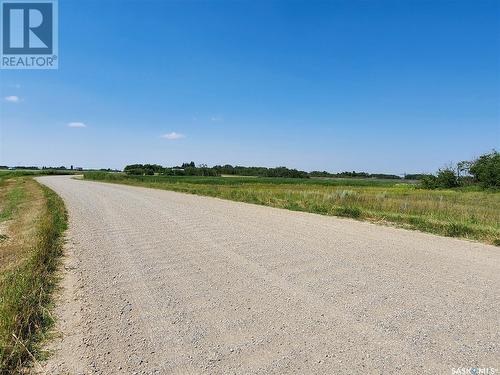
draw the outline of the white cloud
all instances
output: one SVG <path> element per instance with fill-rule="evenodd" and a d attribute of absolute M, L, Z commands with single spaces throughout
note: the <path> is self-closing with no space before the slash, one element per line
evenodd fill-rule
<path fill-rule="evenodd" d="M 18 96 L 12 95 L 13 96 L 8 96 L 4 98 L 5 100 L 5 101 L 13 103 L 18 103 L 20 102 L 20 98 Z"/>
<path fill-rule="evenodd" d="M 212 116 L 210 120 L 213 122 L 221 122 L 225 119 L 221 116 Z"/>
<path fill-rule="evenodd" d="M 87 127 L 84 123 L 80 122 L 71 122 L 67 124 L 68 127 L 73 128 L 85 128 Z"/>
<path fill-rule="evenodd" d="M 172 133 L 169 133 L 161 135 L 161 137 L 170 140 L 177 140 L 183 138 L 185 138 L 185 135 L 178 133 L 174 132 L 170 132 Z"/>

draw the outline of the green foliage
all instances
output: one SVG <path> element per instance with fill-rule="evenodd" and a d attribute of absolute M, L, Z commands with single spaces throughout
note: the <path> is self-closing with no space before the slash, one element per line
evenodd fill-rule
<path fill-rule="evenodd" d="M 164 175 L 171 176 L 217 176 L 219 175 L 216 170 L 206 167 L 196 167 L 188 166 L 182 169 L 176 168 L 178 169 L 167 169 L 164 173 Z"/>
<path fill-rule="evenodd" d="M 437 179 L 437 177 L 433 175 L 425 175 L 420 181 L 420 186 L 425 189 L 436 189 L 439 187 Z"/>
<path fill-rule="evenodd" d="M 453 170 L 449 168 L 445 168 L 438 171 L 437 178 L 437 183 L 439 187 L 444 188 L 453 188 L 459 186 L 458 180 L 456 175 L 454 171 Z"/>
<path fill-rule="evenodd" d="M 156 173 L 161 173 L 165 170 L 162 166 L 155 164 L 134 164 L 132 165 L 128 165 L 124 168 L 124 172 L 131 175 L 153 175 Z"/>
<path fill-rule="evenodd" d="M 144 169 L 136 168 L 131 168 L 127 170 L 126 169 L 126 173 L 128 173 L 130 175 L 143 175 L 145 174 L 145 170 Z"/>
<path fill-rule="evenodd" d="M 347 206 L 349 207 L 339 207 L 334 210 L 335 215 L 339 216 L 355 218 L 359 218 L 361 216 L 362 212 L 360 208 L 356 207 L 351 207 Z"/>
<path fill-rule="evenodd" d="M 0 222 L 10 219 L 22 200 L 25 198 L 25 192 L 21 184 L 21 180 L 19 180 L 14 188 L 10 190 L 5 198 L 5 203 L 3 208 L 0 212 Z"/>
<path fill-rule="evenodd" d="M 500 154 L 496 151 L 491 152 L 493 153 L 482 155 L 476 160 L 472 162 L 469 168 L 470 173 L 476 181 L 484 187 L 500 188 Z"/>
<path fill-rule="evenodd" d="M 301 171 L 295 169 L 291 169 L 284 167 L 271 168 L 263 167 L 255 167 L 233 166 L 227 164 L 223 166 L 217 165 L 212 168 L 220 175 L 248 176 L 259 177 L 270 177 L 293 178 L 308 178 L 309 176 L 307 172 Z"/>
<path fill-rule="evenodd" d="M 500 155 L 496 150 L 491 153 L 482 155 L 477 159 L 473 161 L 462 161 L 456 164 L 454 168 L 445 168 L 438 171 L 437 176 L 431 175 L 406 175 L 411 177 L 421 176 L 420 183 L 420 187 L 427 189 L 436 189 L 441 188 L 446 189 L 459 187 L 464 187 L 468 189 L 473 189 L 475 185 L 484 188 L 491 188 L 496 189 L 500 188 Z"/>
<path fill-rule="evenodd" d="M 450 188 L 454 188 L 459 186 L 459 181 L 453 170 L 448 168 L 439 170 L 437 176 L 431 175 L 427 175 L 423 177 L 420 181 L 420 187 L 427 189 L 436 189 L 440 188 L 445 189 Z"/>

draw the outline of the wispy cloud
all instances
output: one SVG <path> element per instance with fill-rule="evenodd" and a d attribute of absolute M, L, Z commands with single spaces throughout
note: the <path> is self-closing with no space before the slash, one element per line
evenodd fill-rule
<path fill-rule="evenodd" d="M 82 122 L 71 122 L 67 124 L 68 127 L 73 128 L 84 128 L 88 127 Z"/>
<path fill-rule="evenodd" d="M 5 101 L 13 103 L 18 103 L 20 102 L 20 98 L 18 96 L 12 95 L 10 96 L 6 96 L 4 99 Z"/>
<path fill-rule="evenodd" d="M 185 138 L 185 135 L 183 134 L 178 133 L 174 132 L 170 132 L 172 133 L 169 133 L 161 135 L 161 138 L 164 138 L 170 140 L 176 140 L 180 139 Z"/>
<path fill-rule="evenodd" d="M 221 116 L 217 116 L 219 115 L 215 116 L 212 116 L 210 120 L 213 122 L 221 122 L 225 119 Z"/>

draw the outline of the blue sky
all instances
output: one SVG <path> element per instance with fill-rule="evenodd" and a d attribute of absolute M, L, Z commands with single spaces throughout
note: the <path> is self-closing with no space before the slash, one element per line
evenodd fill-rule
<path fill-rule="evenodd" d="M 351 170 L 394 173 L 434 171 L 445 164 L 474 157 L 500 146 L 500 3 L 496 1 L 305 1 L 217 1 L 189 2 L 104 0 L 100 1 L 59 0 L 59 70 L 1 71 L 1 112 L 0 165 L 68 165 L 121 168 L 128 163 L 145 162 L 173 165 L 192 160 L 197 163 L 278 166 L 282 165 L 307 170 Z"/>

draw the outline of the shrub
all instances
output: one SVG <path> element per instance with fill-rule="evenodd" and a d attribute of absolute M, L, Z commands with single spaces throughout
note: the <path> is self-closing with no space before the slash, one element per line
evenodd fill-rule
<path fill-rule="evenodd" d="M 500 154 L 496 150 L 491 153 L 480 156 L 477 160 L 473 161 L 469 169 L 470 174 L 473 176 L 474 180 L 480 184 L 484 187 L 493 187 L 500 188 Z"/>
<path fill-rule="evenodd" d="M 437 177 L 433 175 L 427 175 L 423 177 L 420 182 L 420 186 L 425 189 L 435 189 L 439 187 L 438 184 Z"/>
<path fill-rule="evenodd" d="M 451 188 L 459 186 L 458 180 L 456 175 L 454 171 L 449 168 L 445 168 L 447 169 L 442 169 L 438 171 L 437 177 L 437 181 L 438 187 L 445 188 Z"/>
<path fill-rule="evenodd" d="M 422 178 L 420 182 L 420 187 L 427 189 L 448 188 L 453 188 L 459 186 L 458 178 L 453 170 L 449 168 L 439 170 L 437 176 L 431 175 L 427 175 Z"/>

